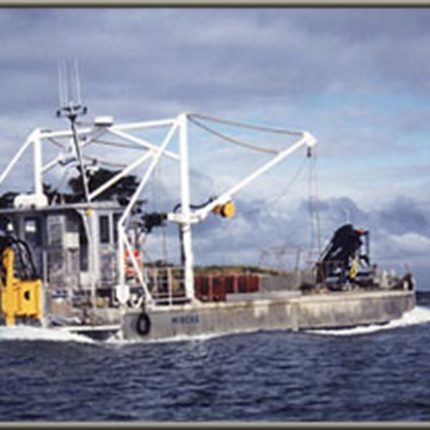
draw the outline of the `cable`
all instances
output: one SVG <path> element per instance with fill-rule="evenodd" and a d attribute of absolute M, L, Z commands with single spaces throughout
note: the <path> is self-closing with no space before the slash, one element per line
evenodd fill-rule
<path fill-rule="evenodd" d="M 314 150 L 315 157 L 314 155 L 314 167 L 315 189 L 315 220 L 317 233 L 318 253 L 322 252 L 321 251 L 321 226 L 320 213 L 319 186 L 318 163 L 318 153 L 316 147 Z"/>
<path fill-rule="evenodd" d="M 208 198 L 204 203 L 196 205 L 195 204 L 191 204 L 189 205 L 191 209 L 200 209 L 204 207 L 216 199 L 216 197 L 214 196 L 212 196 Z M 181 208 L 182 204 L 183 203 L 179 203 L 174 206 L 173 211 L 175 213 Z"/>
<path fill-rule="evenodd" d="M 301 132 L 294 131 L 283 129 L 272 128 L 270 127 L 256 126 L 249 124 L 242 123 L 235 121 L 227 120 L 209 116 L 200 114 L 189 114 L 187 118 L 191 119 L 194 117 L 210 121 L 238 127 L 267 132 L 279 134 L 284 134 L 294 136 L 302 136 Z"/>
<path fill-rule="evenodd" d="M 158 191 L 160 206 L 160 212 L 164 212 L 166 204 L 165 199 L 165 192 L 164 194 L 165 188 L 162 182 L 162 161 L 161 159 L 156 169 L 156 176 L 157 174 L 156 180 Z M 162 241 L 161 250 L 162 248 L 162 254 L 163 258 L 166 263 L 168 262 L 168 248 L 166 230 L 164 227 L 161 231 Z"/>
<path fill-rule="evenodd" d="M 16 269 L 15 269 L 19 278 L 25 280 L 33 279 L 37 279 L 38 277 L 37 271 L 33 260 L 31 251 L 28 245 L 23 239 L 19 239 L 9 234 L 6 236 L 2 236 L 1 241 L 1 251 L 2 256 L 7 247 L 11 247 L 14 251 L 18 264 Z M 4 267 L 2 265 L 1 269 L 2 273 L 4 271 Z"/>
<path fill-rule="evenodd" d="M 66 149 L 65 146 L 53 138 L 51 137 L 52 138 L 47 138 L 47 142 L 48 141 L 58 147 L 64 150 Z"/>
<path fill-rule="evenodd" d="M 293 184 L 298 178 L 304 169 L 306 163 L 307 157 L 305 157 L 292 177 L 289 181 L 287 185 L 281 192 L 281 193 L 276 196 L 272 199 L 271 199 L 266 203 L 264 205 L 264 209 L 268 208 L 274 204 L 287 194 Z M 251 210 L 252 211 L 247 211 L 246 214 L 251 214 L 262 210 L 260 207 L 259 208 Z"/>
<path fill-rule="evenodd" d="M 224 140 L 237 145 L 242 146 L 255 151 L 273 154 L 277 154 L 280 152 L 274 150 L 262 148 L 252 144 L 245 142 L 239 140 L 226 135 L 211 128 L 205 125 L 194 119 L 189 117 L 190 122 L 194 123 L 195 125 L 216 136 Z"/>
<path fill-rule="evenodd" d="M 318 251 L 319 255 L 321 251 L 320 224 L 319 211 L 318 183 L 317 157 L 316 150 L 314 150 L 313 162 L 310 163 L 309 168 L 309 177 L 308 181 L 309 193 L 309 216 L 311 233 L 310 242 L 311 250 L 314 244 Z"/>
<path fill-rule="evenodd" d="M 98 140 L 95 140 L 91 143 L 102 145 L 125 148 L 132 149 L 140 150 L 144 149 L 142 146 L 126 144 L 119 143 L 102 140 L 96 139 Z"/>

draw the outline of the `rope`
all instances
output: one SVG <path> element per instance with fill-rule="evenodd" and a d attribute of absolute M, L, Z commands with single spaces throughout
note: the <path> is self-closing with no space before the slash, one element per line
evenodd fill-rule
<path fill-rule="evenodd" d="M 64 145 L 53 138 L 49 138 L 46 140 L 58 147 L 64 150 L 66 149 Z"/>
<path fill-rule="evenodd" d="M 309 166 L 308 175 L 308 204 L 309 218 L 310 236 L 309 241 L 310 239 L 310 248 L 308 249 L 312 250 L 313 248 L 315 235 L 314 224 L 313 210 L 312 191 L 312 165 L 310 162 Z M 310 158 L 310 154 L 309 152 L 309 156 Z"/>
<path fill-rule="evenodd" d="M 126 144 L 119 143 L 102 140 L 96 139 L 98 140 L 94 140 L 92 143 L 109 146 L 116 147 L 117 147 L 140 150 L 144 149 L 142 146 Z"/>
<path fill-rule="evenodd" d="M 162 160 L 159 161 L 158 167 L 156 172 L 158 176 L 157 180 L 157 184 L 160 206 L 160 212 L 165 212 L 166 203 L 165 200 L 165 194 L 164 192 L 165 188 L 162 181 Z M 168 248 L 167 239 L 166 228 L 162 228 L 161 232 L 162 238 L 162 244 L 161 244 L 163 260 L 167 263 L 168 261 Z M 171 286 L 168 287 L 171 288 Z"/>
<path fill-rule="evenodd" d="M 304 169 L 306 162 L 307 158 L 305 157 L 302 162 L 298 167 L 296 171 L 292 177 L 289 181 L 287 185 L 275 198 L 271 199 L 264 205 L 264 209 L 268 208 L 274 204 L 287 194 L 293 184 L 298 178 Z M 254 213 L 261 210 L 261 208 L 259 208 L 246 212 L 248 214 Z"/>
<path fill-rule="evenodd" d="M 311 250 L 315 242 L 319 255 L 321 252 L 321 241 L 320 226 L 319 207 L 318 184 L 317 154 L 314 148 L 314 154 L 313 161 L 309 167 L 309 212 L 311 228 L 311 245 Z"/>
<path fill-rule="evenodd" d="M 260 131 L 273 133 L 280 134 L 284 134 L 294 136 L 302 136 L 301 132 L 294 131 L 283 129 L 251 125 L 252 124 L 247 124 L 235 121 L 227 120 L 209 116 L 200 114 L 189 114 L 187 118 L 191 119 L 194 117 L 210 121 L 228 125 Z"/>
<path fill-rule="evenodd" d="M 239 140 L 231 137 L 213 129 L 190 117 L 189 116 L 189 120 L 197 126 L 214 135 L 224 140 L 237 145 L 242 146 L 255 151 L 273 154 L 278 154 L 279 151 L 272 150 L 259 147 L 255 145 L 245 142 Z"/>
<path fill-rule="evenodd" d="M 319 196 L 319 185 L 318 164 L 317 149 L 315 146 L 314 151 L 314 167 L 315 189 L 315 209 L 316 225 L 317 235 L 318 251 L 320 254 L 321 250 L 321 230 L 320 225 Z"/>

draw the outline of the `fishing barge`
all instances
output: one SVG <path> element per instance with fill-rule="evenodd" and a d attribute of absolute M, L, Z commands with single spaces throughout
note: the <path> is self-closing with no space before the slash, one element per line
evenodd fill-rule
<path fill-rule="evenodd" d="M 4 324 L 40 324 L 45 327 L 83 334 L 98 339 L 116 338 L 130 340 L 145 340 L 247 332 L 259 330 L 295 330 L 325 328 L 341 328 L 386 322 L 399 318 L 415 306 L 415 286 L 411 273 L 398 275 L 382 270 L 369 261 L 369 233 L 346 224 L 338 229 L 325 249 L 311 265 L 296 270 L 272 272 L 256 268 L 231 271 L 195 269 L 191 228 L 212 216 L 228 219 L 235 215 L 234 197 L 300 149 L 309 156 L 317 142 L 311 133 L 255 127 L 266 132 L 282 133 L 294 141 L 273 153 L 271 159 L 218 195 L 197 206 L 191 203 L 190 193 L 188 128 L 190 120 L 197 124 L 212 118 L 184 113 L 174 118 L 165 120 L 118 124 L 110 117 L 97 117 L 91 125 L 81 126 L 76 119 L 86 110 L 81 104 L 69 104 L 58 112 L 70 120 L 71 128 L 58 131 L 35 129 L 0 174 L 0 187 L 19 164 L 20 159 L 28 152 L 32 157 L 33 182 L 31 193 L 2 195 L 10 200 L 0 209 L 1 295 L 1 313 Z M 164 157 L 178 164 L 178 204 L 170 211 L 142 212 L 142 197 L 157 166 Z M 178 225 L 180 257 L 176 264 L 145 261 L 145 239 L 153 230 L 165 228 L 169 224 Z M 123 151 L 133 146 L 135 156 L 120 169 L 106 175 L 97 185 L 92 173 L 105 163 L 119 161 L 107 150 L 101 156 L 88 156 L 87 149 L 108 143 L 109 139 Z M 80 191 L 71 198 L 53 191 L 45 182 L 45 175 L 54 168 L 78 172 L 74 185 Z M 138 131 L 164 130 L 164 136 L 159 143 L 140 137 Z M 138 181 L 130 185 L 130 174 L 140 168 L 145 169 Z M 118 189 L 119 185 L 128 192 L 127 199 L 122 199 Z M 238 124 L 251 129 L 255 126 Z"/>

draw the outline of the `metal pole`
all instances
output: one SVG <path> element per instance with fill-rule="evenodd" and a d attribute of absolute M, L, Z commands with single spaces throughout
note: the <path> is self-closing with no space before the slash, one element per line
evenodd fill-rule
<path fill-rule="evenodd" d="M 34 136 L 36 136 L 39 134 L 39 130 L 37 129 L 30 134 L 26 141 L 17 152 L 15 155 L 6 167 L 0 176 L 0 183 L 4 182 L 3 181 L 8 175 L 17 162 L 23 154 L 28 147 L 33 143 Z"/>
<path fill-rule="evenodd" d="M 176 123 L 172 125 L 172 126 L 161 145 L 154 154 L 153 158 L 139 185 L 135 191 L 123 213 L 117 223 L 118 237 L 118 269 L 119 271 L 118 276 L 119 286 L 125 289 L 125 274 L 124 251 L 125 251 L 124 244 L 126 244 L 126 236 L 125 227 L 127 219 L 140 194 L 142 191 L 160 158 L 163 154 L 166 148 L 170 142 L 177 127 Z M 153 302 L 150 294 L 147 298 L 149 302 Z"/>
<path fill-rule="evenodd" d="M 89 203 L 90 201 L 89 191 L 88 186 L 86 174 L 84 168 L 83 162 L 80 150 L 80 147 L 77 135 L 76 127 L 75 123 L 76 119 L 76 116 L 70 115 L 69 117 L 71 122 L 72 134 L 74 144 L 76 153 L 80 167 L 83 186 L 84 190 L 84 194 L 86 202 Z"/>
<path fill-rule="evenodd" d="M 197 210 L 194 214 L 194 216 L 203 220 L 213 208 L 219 204 L 225 203 L 225 201 L 231 198 L 231 196 L 238 192 L 255 180 L 298 149 L 304 145 L 313 146 L 316 142 L 315 138 L 308 132 L 303 132 L 303 137 L 293 145 L 282 151 L 275 157 L 238 183 L 225 192 L 217 198 L 201 209 Z"/>
<path fill-rule="evenodd" d="M 148 152 L 139 158 L 124 169 L 119 173 L 111 178 L 98 188 L 91 193 L 90 193 L 89 197 L 92 199 L 96 197 L 102 193 L 107 189 L 117 182 L 122 178 L 127 175 L 133 170 L 139 166 L 151 156 L 152 156 L 152 152 Z"/>
<path fill-rule="evenodd" d="M 42 158 L 41 143 L 40 139 L 39 130 L 36 130 L 33 137 L 34 167 L 34 188 L 35 194 L 39 196 L 43 194 L 42 168 Z"/>
<path fill-rule="evenodd" d="M 178 122 L 180 126 L 179 136 L 180 156 L 181 193 L 181 208 L 183 220 L 181 224 L 182 242 L 184 259 L 185 283 L 185 289 L 186 297 L 192 301 L 195 301 L 193 264 L 192 239 L 191 233 L 190 210 L 190 194 L 189 177 L 188 154 L 187 118 L 186 114 L 181 114 L 178 118 Z"/>

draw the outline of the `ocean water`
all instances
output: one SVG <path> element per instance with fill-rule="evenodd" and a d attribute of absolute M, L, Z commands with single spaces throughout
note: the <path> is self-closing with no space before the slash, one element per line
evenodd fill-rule
<path fill-rule="evenodd" d="M 32 328 L 1 328 L 0 333 L 0 421 L 40 422 L 53 421 L 79 421 L 179 422 L 188 421 L 277 422 L 352 421 L 357 422 L 402 421 L 415 422 L 430 421 L 430 293 L 419 293 L 417 307 L 402 318 L 385 326 L 373 326 L 337 331 L 317 331 L 294 333 L 278 331 L 183 340 L 174 342 L 134 343 L 97 343 L 80 336 Z"/>

